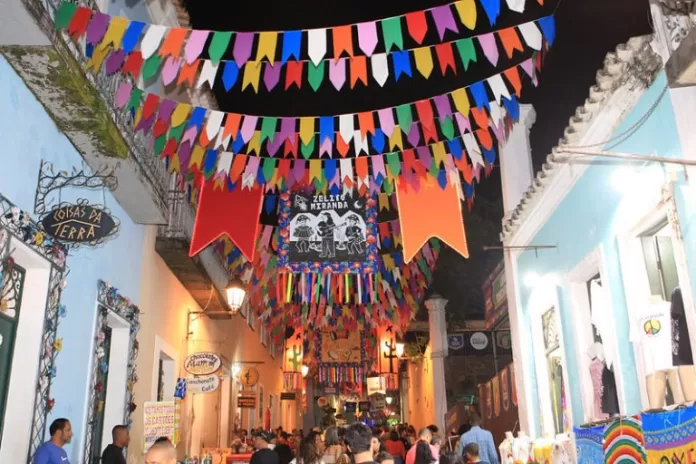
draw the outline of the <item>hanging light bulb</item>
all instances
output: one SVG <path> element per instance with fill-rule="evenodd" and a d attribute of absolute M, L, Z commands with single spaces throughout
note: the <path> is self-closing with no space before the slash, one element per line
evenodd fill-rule
<path fill-rule="evenodd" d="M 306 377 L 308 375 L 309 371 L 309 367 L 306 365 L 302 365 L 301 368 L 301 373 L 303 377 Z"/>

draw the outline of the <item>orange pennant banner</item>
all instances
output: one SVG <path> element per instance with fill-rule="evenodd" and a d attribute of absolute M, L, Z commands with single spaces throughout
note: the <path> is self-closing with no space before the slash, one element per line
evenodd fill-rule
<path fill-rule="evenodd" d="M 448 180 L 447 184 L 444 189 L 434 182 L 421 182 L 420 187 L 417 192 L 404 181 L 399 179 L 397 183 L 396 195 L 400 219 L 404 259 L 405 263 L 409 263 L 430 238 L 438 237 L 465 258 L 469 257 L 459 192 L 460 187 Z"/>
<path fill-rule="evenodd" d="M 251 189 L 246 189 L 239 186 L 231 192 L 226 186 L 216 189 L 213 181 L 204 182 L 200 192 L 190 247 L 189 256 L 193 257 L 223 235 L 227 235 L 249 261 L 253 261 L 259 229 L 259 217 L 261 212 L 263 196 L 263 189 L 258 187 Z"/>

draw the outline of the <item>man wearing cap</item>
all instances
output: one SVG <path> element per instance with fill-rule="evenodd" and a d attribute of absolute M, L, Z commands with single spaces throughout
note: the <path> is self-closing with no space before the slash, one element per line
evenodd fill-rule
<path fill-rule="evenodd" d="M 276 436 L 271 432 L 261 430 L 254 435 L 254 448 L 258 451 L 265 449 L 273 450 L 275 448 L 275 444 Z"/>
<path fill-rule="evenodd" d="M 251 457 L 250 464 L 279 464 L 279 455 L 273 450 L 274 446 L 271 442 L 276 438 L 271 432 L 259 431 L 254 436 L 254 445 L 256 450 Z"/>

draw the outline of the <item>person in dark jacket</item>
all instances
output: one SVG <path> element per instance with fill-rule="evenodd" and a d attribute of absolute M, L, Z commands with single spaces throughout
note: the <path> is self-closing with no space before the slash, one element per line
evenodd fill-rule
<path fill-rule="evenodd" d="M 123 450 L 128 446 L 130 438 L 128 428 L 123 425 L 117 425 L 112 430 L 112 443 L 107 446 L 103 452 L 101 460 L 101 464 L 126 464 L 126 461 Z"/>

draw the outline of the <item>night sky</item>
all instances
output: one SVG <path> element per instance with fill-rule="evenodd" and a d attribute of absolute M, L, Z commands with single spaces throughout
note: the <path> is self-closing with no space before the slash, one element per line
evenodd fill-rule
<path fill-rule="evenodd" d="M 583 104 L 607 53 L 631 37 L 651 33 L 648 0 L 545 0 L 543 7 L 534 0 L 527 0 L 527 9 L 523 15 L 508 11 L 503 0 L 501 16 L 495 28 L 507 27 L 555 13 L 557 24 L 557 37 L 553 48 L 546 54 L 538 88 L 534 88 L 529 81 L 525 82 L 521 102 L 535 105 L 538 119 L 531 132 L 534 163 L 537 170 L 562 135 L 575 108 Z M 339 93 L 326 81 L 316 94 L 303 79 L 303 90 L 281 91 L 280 86 L 268 93 L 261 83 L 258 95 L 250 87 L 241 93 L 238 85 L 228 94 L 218 82 L 216 96 L 221 110 L 260 115 L 293 116 L 338 114 L 383 108 L 445 93 L 487 77 L 527 58 L 529 54 L 516 53 L 510 61 L 502 54 L 496 71 L 481 54 L 478 62 L 463 73 L 457 58 L 458 75 L 442 78 L 437 67 L 428 80 L 420 78 L 414 68 L 414 78 L 401 78 L 397 84 L 391 76 L 383 88 L 370 78 L 367 88 L 358 83 L 355 89 L 345 86 Z M 451 0 L 411 0 L 389 1 L 361 0 L 342 1 L 310 0 L 297 1 L 275 0 L 235 1 L 223 0 L 184 0 L 193 28 L 201 29 L 247 31 L 308 29 L 374 20 L 450 3 Z M 467 223 L 472 258 L 467 261 L 451 252 L 443 251 L 432 288 L 451 300 L 447 310 L 454 304 L 463 313 L 471 313 L 470 307 L 483 304 L 479 297 L 470 297 L 472 293 L 502 254 L 485 255 L 481 250 L 481 244 L 497 245 L 502 206 L 500 199 L 500 178 L 497 168 L 492 175 L 476 188 L 476 200 L 473 212 L 483 217 Z M 474 33 L 460 27 L 460 35 L 446 33 L 444 40 L 449 41 L 490 31 L 484 12 L 479 8 L 478 30 Z M 424 46 L 439 43 L 434 26 L 431 22 Z M 410 40 L 404 27 L 404 47 L 413 48 L 419 46 Z M 471 279 L 469 285 L 462 279 Z"/>

